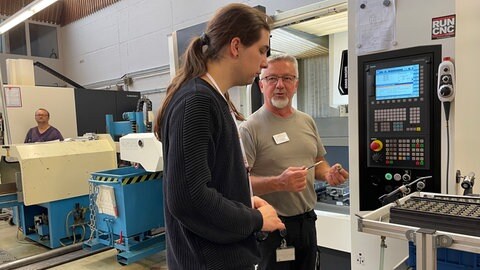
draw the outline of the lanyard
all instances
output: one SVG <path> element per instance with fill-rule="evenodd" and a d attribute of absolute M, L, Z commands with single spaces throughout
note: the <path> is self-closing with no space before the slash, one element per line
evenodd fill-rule
<path fill-rule="evenodd" d="M 229 107 L 230 113 L 235 124 L 237 128 L 237 131 L 239 138 L 240 145 L 245 167 L 248 170 L 246 171 L 249 172 L 249 167 L 248 161 L 246 155 L 246 154 L 243 143 L 240 137 L 240 134 L 238 130 L 239 127 L 232 109 L 229 103 L 224 95 L 221 91 L 218 85 L 211 75 L 207 72 L 206 75 L 212 83 L 214 86 L 215 90 L 217 90 L 223 98 Z M 249 183 L 250 195 L 252 198 L 252 208 L 254 204 L 253 201 L 253 193 L 252 186 L 251 182 L 249 177 L 249 179 Z M 248 172 L 248 178 L 249 176 Z"/>

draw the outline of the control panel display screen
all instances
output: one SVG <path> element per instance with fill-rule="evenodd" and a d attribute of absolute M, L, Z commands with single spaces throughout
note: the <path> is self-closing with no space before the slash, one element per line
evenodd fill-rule
<path fill-rule="evenodd" d="M 376 100 L 402 99 L 409 98 L 415 98 L 419 97 L 420 91 L 419 92 L 420 84 L 420 65 L 416 64 L 412 65 L 400 66 L 380 69 L 376 69 L 375 84 L 376 87 L 375 92 Z"/>

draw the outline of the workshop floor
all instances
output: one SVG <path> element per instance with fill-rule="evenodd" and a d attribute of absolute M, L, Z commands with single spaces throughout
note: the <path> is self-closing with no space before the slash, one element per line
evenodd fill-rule
<path fill-rule="evenodd" d="M 73 269 L 77 270 L 82 269 L 100 269 L 104 270 L 117 269 L 127 270 L 150 269 L 164 270 L 168 269 L 166 265 L 165 250 L 156 254 L 126 266 L 122 266 L 116 262 L 116 250 L 110 250 L 105 252 L 100 253 L 56 267 L 49 269 L 60 269 L 64 270 Z M 38 254 L 48 251 L 48 249 L 27 239 L 24 239 L 22 233 L 17 230 L 16 226 L 10 226 L 7 221 L 0 221 L 0 267 L 3 261 L 5 263 L 14 258 L 19 259 Z"/>

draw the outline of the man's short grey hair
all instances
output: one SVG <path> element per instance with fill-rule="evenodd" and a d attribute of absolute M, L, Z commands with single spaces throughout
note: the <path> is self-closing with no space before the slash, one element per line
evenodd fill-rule
<path fill-rule="evenodd" d="M 297 78 L 299 73 L 298 70 L 298 62 L 296 58 L 290 55 L 281 53 L 283 54 L 278 54 L 272 55 L 267 58 L 267 63 L 269 64 L 275 62 L 284 61 L 289 62 L 293 64 L 295 69 L 295 74 Z M 264 73 L 265 69 L 262 69 L 262 71 L 260 77 L 262 80 L 264 77 Z"/>

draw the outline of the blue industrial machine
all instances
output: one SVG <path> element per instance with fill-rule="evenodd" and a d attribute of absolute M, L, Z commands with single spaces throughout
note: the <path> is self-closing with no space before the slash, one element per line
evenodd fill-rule
<path fill-rule="evenodd" d="M 2 184 L 0 184 L 0 208 L 13 207 L 13 219 L 10 224 L 16 224 L 25 237 L 49 248 L 55 248 L 81 242 L 90 236 L 89 219 L 89 188 L 87 180 L 91 172 L 101 170 L 116 168 L 116 148 L 109 135 L 99 135 L 98 140 L 78 140 L 29 144 L 7 145 L 2 147 L 1 154 L 5 160 L 7 156 L 11 161 L 3 161 L 0 171 L 2 175 Z"/>
<path fill-rule="evenodd" d="M 106 116 L 106 129 L 109 134 L 114 138 L 117 136 L 121 136 L 132 133 L 143 133 L 152 131 L 152 121 L 153 117 L 152 108 L 152 103 L 147 97 L 143 97 L 138 100 L 137 104 L 137 108 L 136 112 L 124 112 L 122 115 L 122 119 L 125 121 L 120 121 L 114 122 L 113 115 L 108 113 Z M 147 105 L 145 113 L 143 107 L 143 106 L 146 102 Z"/>
<path fill-rule="evenodd" d="M 122 114 L 122 118 L 126 121 L 121 121 L 113 122 L 113 115 L 109 114 L 106 115 L 106 123 L 107 131 L 113 138 L 117 135 L 124 135 L 132 133 L 144 133 L 146 130 L 146 128 L 143 122 L 144 122 L 143 112 L 126 112 Z"/>
<path fill-rule="evenodd" d="M 133 162 L 137 162 L 142 165 L 121 168 L 93 173 L 90 179 L 90 199 L 91 227 L 92 235 L 84 244 L 84 248 L 95 250 L 106 246 L 110 246 L 118 250 L 117 261 L 125 265 L 156 253 L 165 249 L 164 216 L 163 208 L 162 175 L 161 171 L 163 168 L 161 144 L 152 133 L 135 133 L 120 138 L 120 151 L 121 159 Z"/>

